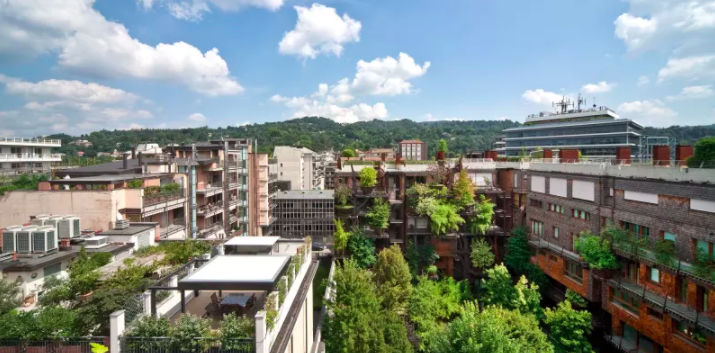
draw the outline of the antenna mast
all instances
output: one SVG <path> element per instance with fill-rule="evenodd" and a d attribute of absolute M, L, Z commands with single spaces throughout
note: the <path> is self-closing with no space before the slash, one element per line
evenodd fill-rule
<path fill-rule="evenodd" d="M 563 95 L 562 100 L 561 102 L 552 103 L 553 108 L 554 107 L 558 107 L 560 111 L 560 113 L 564 114 L 567 113 L 568 109 L 569 106 L 573 107 L 574 103 L 564 96 Z"/>

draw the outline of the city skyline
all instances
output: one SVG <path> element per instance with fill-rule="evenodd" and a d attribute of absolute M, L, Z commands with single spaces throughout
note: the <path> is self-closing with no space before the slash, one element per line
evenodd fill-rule
<path fill-rule="evenodd" d="M 190 0 L 146 0 L 111 2 L 105 0 L 39 1 L 5 1 L 0 16 L 0 118 L 2 135 L 33 136 L 63 132 L 73 135 L 104 129 L 211 127 L 280 121 L 301 116 L 320 116 L 344 123 L 374 119 L 427 121 L 508 119 L 521 122 L 529 114 L 553 110 L 551 102 L 582 93 L 588 103 L 609 106 L 621 116 L 647 126 L 715 124 L 714 104 L 715 54 L 707 51 L 715 37 L 715 1 L 585 1 L 576 6 L 563 0 L 542 4 L 516 1 L 495 3 L 457 1 L 437 4 L 428 1 L 385 3 L 370 1 Z"/>

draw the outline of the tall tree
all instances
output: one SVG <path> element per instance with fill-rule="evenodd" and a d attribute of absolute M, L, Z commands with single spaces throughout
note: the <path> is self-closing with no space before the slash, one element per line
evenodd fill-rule
<path fill-rule="evenodd" d="M 352 231 L 347 243 L 347 249 L 352 259 L 355 260 L 356 264 L 362 268 L 368 268 L 373 266 L 376 262 L 376 258 L 374 241 L 365 237 L 360 228 L 355 227 Z"/>
<path fill-rule="evenodd" d="M 383 307 L 388 311 L 401 315 L 406 313 L 408 302 L 412 292 L 411 276 L 409 267 L 402 254 L 401 250 L 396 244 L 381 251 L 378 255 L 374 270 L 377 287 L 378 295 L 381 298 Z"/>
<path fill-rule="evenodd" d="M 592 328 L 591 315 L 588 311 L 582 310 L 581 311 L 573 309 L 570 301 L 566 300 L 558 304 L 556 309 L 553 310 L 549 308 L 546 309 L 544 323 L 548 330 L 552 339 L 554 345 L 558 351 L 578 353 L 593 353 L 593 349 L 587 338 L 590 333 Z"/>
<path fill-rule="evenodd" d="M 334 222 L 335 226 L 334 239 L 334 249 L 337 255 L 342 255 L 346 248 L 350 234 L 350 233 L 345 231 L 343 227 L 343 222 L 339 219 L 335 219 Z"/>
<path fill-rule="evenodd" d="M 4 314 L 20 306 L 21 305 L 20 290 L 19 286 L 11 281 L 4 280 L 0 280 L 0 315 Z"/>
<path fill-rule="evenodd" d="M 501 264 L 487 270 L 487 279 L 483 281 L 484 293 L 482 300 L 487 305 L 494 305 L 503 307 L 512 310 L 517 310 L 523 313 L 531 313 L 540 319 L 543 314 L 540 304 L 541 297 L 538 290 L 538 286 L 533 283 L 529 284 L 527 278 L 523 276 L 513 285 L 512 278 L 507 269 L 503 264 Z"/>

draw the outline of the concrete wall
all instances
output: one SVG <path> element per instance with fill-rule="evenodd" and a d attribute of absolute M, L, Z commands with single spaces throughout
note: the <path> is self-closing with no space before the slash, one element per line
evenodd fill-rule
<path fill-rule="evenodd" d="M 124 190 L 105 191 L 97 190 L 88 191 L 82 190 L 57 190 L 53 191 L 11 191 L 0 197 L 0 227 L 29 222 L 30 216 L 41 214 L 63 215 L 70 214 L 80 217 L 83 229 L 110 229 L 116 217 L 117 202 L 120 208 L 124 202 Z"/>
<path fill-rule="evenodd" d="M 274 150 L 274 155 L 277 160 L 278 172 L 278 180 L 287 180 L 291 182 L 291 190 L 304 190 L 304 177 L 303 168 L 309 168 L 303 163 L 302 153 L 300 150 L 292 147 L 282 146 L 276 146 Z"/>

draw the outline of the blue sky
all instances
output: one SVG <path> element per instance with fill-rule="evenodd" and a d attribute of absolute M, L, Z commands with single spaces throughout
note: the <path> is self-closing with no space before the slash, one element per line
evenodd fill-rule
<path fill-rule="evenodd" d="M 652 0 L 512 1 L 481 0 L 407 1 L 328 0 L 322 2 L 271 0 L 0 0 L 0 135 L 30 136 L 60 132 L 75 134 L 102 129 L 239 125 L 283 120 L 304 115 L 320 115 L 345 123 L 373 119 L 460 120 L 524 119 L 527 114 L 552 110 L 550 102 L 564 95 L 574 97 L 581 92 L 589 103 L 610 106 L 622 116 L 652 126 L 714 124 L 715 116 L 715 1 Z"/>

